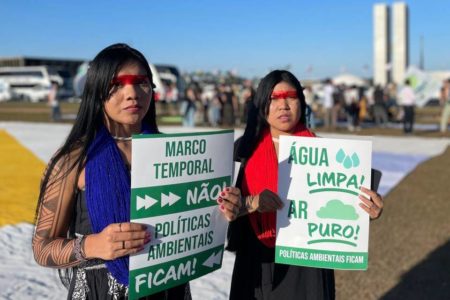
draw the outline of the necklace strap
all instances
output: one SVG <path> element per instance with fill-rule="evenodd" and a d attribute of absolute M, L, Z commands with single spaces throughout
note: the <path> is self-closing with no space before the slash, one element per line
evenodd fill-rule
<path fill-rule="evenodd" d="M 113 139 L 119 141 L 128 141 L 132 140 L 132 137 L 131 136 L 129 137 L 113 136 L 112 137 Z"/>

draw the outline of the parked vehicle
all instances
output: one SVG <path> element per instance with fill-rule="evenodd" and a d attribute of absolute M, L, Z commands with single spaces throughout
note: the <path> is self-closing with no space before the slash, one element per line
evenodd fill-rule
<path fill-rule="evenodd" d="M 61 84 L 59 84 L 57 95 L 57 100 L 67 101 L 75 96 L 75 93 L 73 83 L 73 78 L 70 73 L 66 70 L 58 70 L 58 75 L 62 78 L 63 82 L 61 86 Z"/>
<path fill-rule="evenodd" d="M 0 80 L 0 102 L 7 101 L 11 99 L 11 95 L 10 88 L 9 84 L 3 80 Z"/>
<path fill-rule="evenodd" d="M 155 96 L 155 101 L 157 101 L 164 100 L 166 94 L 163 83 L 159 75 L 159 73 L 157 69 L 154 65 L 150 64 L 149 64 L 153 77 L 153 82 L 155 85 L 155 90 L 154 88 Z"/>
<path fill-rule="evenodd" d="M 72 86 L 74 90 L 75 97 L 73 100 L 77 99 L 81 96 L 83 92 L 87 74 L 89 63 L 87 62 L 79 66 L 78 74 L 75 77 L 72 82 Z M 154 93 L 155 91 L 155 100 L 158 101 L 165 98 L 165 92 L 163 84 L 161 78 L 160 78 L 157 70 L 153 64 L 149 64 L 153 77 L 153 82 L 155 85 Z"/>
<path fill-rule="evenodd" d="M 60 87 L 63 83 L 62 77 L 54 70 L 45 66 L 26 66 L 24 67 L 4 67 L 0 68 L 0 79 L 9 84 L 12 96 L 12 98 L 24 100 L 33 102 L 37 102 L 46 100 L 50 91 L 51 83 L 56 82 Z"/>
<path fill-rule="evenodd" d="M 162 80 L 168 85 L 170 85 L 170 83 L 175 83 L 177 87 L 179 95 L 183 95 L 185 91 L 186 87 L 186 84 L 177 67 L 172 65 L 163 65 L 157 64 L 155 66 Z"/>

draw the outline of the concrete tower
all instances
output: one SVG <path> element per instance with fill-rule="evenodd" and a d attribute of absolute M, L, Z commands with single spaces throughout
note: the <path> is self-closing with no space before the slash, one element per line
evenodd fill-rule
<path fill-rule="evenodd" d="M 403 84 L 403 82 L 406 70 L 409 64 L 409 39 L 408 30 L 409 26 L 408 9 L 406 3 L 397 2 L 392 5 L 393 26 L 392 29 L 393 38 L 392 45 L 392 79 L 394 83 L 399 84 Z"/>
<path fill-rule="evenodd" d="M 374 62 L 373 66 L 374 74 L 374 84 L 386 85 L 390 80 L 389 76 L 390 70 L 389 66 L 390 58 L 389 53 L 390 53 L 389 20 L 389 12 L 387 4 L 375 4 L 373 10 L 374 32 Z"/>

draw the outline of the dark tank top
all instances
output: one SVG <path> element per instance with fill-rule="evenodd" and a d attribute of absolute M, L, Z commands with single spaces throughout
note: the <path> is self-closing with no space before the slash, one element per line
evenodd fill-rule
<path fill-rule="evenodd" d="M 127 299 L 127 288 L 115 282 L 105 265 L 103 260 L 99 259 L 92 259 L 73 269 L 73 275 L 71 279 L 68 294 L 68 299 L 100 299 L 104 300 L 121 299 Z M 72 237 L 79 235 L 87 235 L 93 233 L 86 202 L 86 195 L 84 190 L 79 190 L 76 196 L 74 211 L 74 216 L 69 231 Z M 189 282 L 141 299 L 162 300 L 192 300 L 191 296 Z"/>

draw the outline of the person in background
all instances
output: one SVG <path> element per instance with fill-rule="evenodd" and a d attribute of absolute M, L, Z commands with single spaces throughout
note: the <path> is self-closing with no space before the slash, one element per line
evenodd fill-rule
<path fill-rule="evenodd" d="M 405 84 L 400 91 L 398 96 L 399 102 L 404 112 L 403 125 L 403 129 L 405 134 L 411 134 L 413 130 L 415 113 L 414 109 L 415 105 L 416 97 L 413 89 L 410 84 L 410 80 L 406 79 L 404 83 Z"/>
<path fill-rule="evenodd" d="M 177 103 L 179 99 L 179 91 L 175 82 L 171 82 L 168 86 L 168 91 L 166 92 L 166 96 L 168 107 L 168 114 L 170 115 L 174 115 L 172 114 L 176 113 Z"/>
<path fill-rule="evenodd" d="M 179 91 L 175 82 L 171 82 L 169 86 L 169 94 L 170 95 L 166 96 L 169 103 L 175 103 L 178 101 L 179 95 Z"/>
<path fill-rule="evenodd" d="M 386 87 L 385 95 L 385 99 L 387 99 L 386 104 L 386 108 L 388 116 L 388 119 L 393 120 L 395 120 L 398 113 L 397 96 L 398 92 L 397 91 L 397 85 L 394 83 L 389 83 Z"/>
<path fill-rule="evenodd" d="M 327 79 L 325 82 L 323 97 L 323 105 L 324 121 L 324 125 L 326 129 L 330 129 L 332 121 L 333 109 L 334 99 L 333 101 L 334 87 L 331 80 L 332 79 Z"/>
<path fill-rule="evenodd" d="M 47 166 L 41 185 L 36 214 L 36 225 L 32 242 L 32 248 L 35 260 L 42 266 L 61 269 L 60 277 L 68 290 L 68 299 L 126 299 L 128 295 L 128 285 L 129 255 L 142 251 L 151 238 L 148 228 L 144 225 L 130 222 L 130 193 L 131 135 L 143 133 L 158 133 L 156 122 L 153 76 L 146 59 L 141 53 L 125 44 L 114 44 L 102 50 L 90 64 L 79 111 L 74 124 L 64 144 L 54 155 Z M 146 299 L 191 299 L 189 284 L 184 284 L 153 295 Z"/>
<path fill-rule="evenodd" d="M 335 87 L 333 95 L 333 99 L 332 118 L 331 125 L 334 130 L 336 130 L 338 125 L 338 123 L 341 113 L 342 108 L 345 107 L 345 100 L 344 96 L 345 86 L 344 84 L 340 84 Z"/>
<path fill-rule="evenodd" d="M 61 114 L 59 101 L 57 97 L 58 89 L 58 83 L 53 81 L 51 83 L 50 91 L 48 95 L 48 104 L 51 108 L 51 120 L 55 122 L 55 121 L 59 121 L 61 118 Z"/>
<path fill-rule="evenodd" d="M 315 138 L 314 134 L 305 127 L 305 111 L 306 105 L 301 84 L 291 72 L 282 70 L 274 70 L 264 77 L 258 87 L 248 114 L 248 120 L 243 137 L 235 141 L 235 159 L 241 162 L 236 187 L 228 187 L 223 190 L 217 200 L 220 209 L 226 218 L 230 221 L 228 250 L 235 251 L 236 256 L 231 285 L 230 299 L 277 299 L 281 300 L 302 299 L 335 299 L 334 271 L 329 269 L 312 268 L 280 264 L 275 264 L 276 210 L 282 207 L 283 203 L 277 194 L 278 188 L 278 140 L 281 135 L 289 135 Z M 361 188 L 370 198 L 360 195 L 360 206 L 374 219 L 379 217 L 383 208 L 382 197 L 370 189 Z"/>
<path fill-rule="evenodd" d="M 356 86 L 349 86 L 351 87 L 346 87 L 344 91 L 345 105 L 345 109 L 347 116 L 347 127 L 349 131 L 352 131 L 359 130 L 359 99 L 358 90 Z"/>
<path fill-rule="evenodd" d="M 303 91 L 305 97 L 305 101 L 307 106 L 306 109 L 307 123 L 307 127 L 312 129 L 316 129 L 316 124 L 315 115 L 317 111 L 317 104 L 315 101 L 315 95 L 310 86 L 307 86 Z"/>
<path fill-rule="evenodd" d="M 230 85 L 224 85 L 222 91 L 221 96 L 223 111 L 222 125 L 228 127 L 234 127 L 235 125 L 235 120 L 236 112 L 238 109 L 238 103 L 237 98 L 234 93 Z"/>
<path fill-rule="evenodd" d="M 443 87 L 442 85 L 440 101 L 442 107 L 442 111 L 440 123 L 440 130 L 443 134 L 447 131 L 449 118 L 450 118 L 450 78 L 443 82 Z"/>
<path fill-rule="evenodd" d="M 195 88 L 191 85 L 186 89 L 185 94 L 185 98 L 181 104 L 181 111 L 183 119 L 183 126 L 186 127 L 194 127 L 195 125 L 195 116 L 197 108 L 196 104 L 197 100 L 197 96 Z"/>
<path fill-rule="evenodd" d="M 364 92 L 361 92 L 360 100 L 358 104 L 359 108 L 358 118 L 359 120 L 359 124 L 360 124 L 366 120 L 368 116 L 368 101 L 367 97 Z"/>
<path fill-rule="evenodd" d="M 242 94 L 242 99 L 241 103 L 243 108 L 242 116 L 241 120 L 244 125 L 247 121 L 247 113 L 249 109 L 249 107 L 252 101 L 255 94 L 255 90 L 254 90 L 252 81 L 250 80 L 245 80 L 244 83 L 244 88 Z"/>
<path fill-rule="evenodd" d="M 373 107 L 373 115 L 375 123 L 378 126 L 384 127 L 386 126 L 388 121 L 388 117 L 386 108 L 385 97 L 384 91 L 380 85 L 377 85 L 373 93 L 374 106 Z"/>
<path fill-rule="evenodd" d="M 208 114 L 209 118 L 209 122 L 211 126 L 216 127 L 219 125 L 220 121 L 222 104 L 220 98 L 219 94 L 219 90 L 217 86 L 214 86 L 214 87 L 211 92 L 211 96 L 209 102 L 209 109 Z"/>

